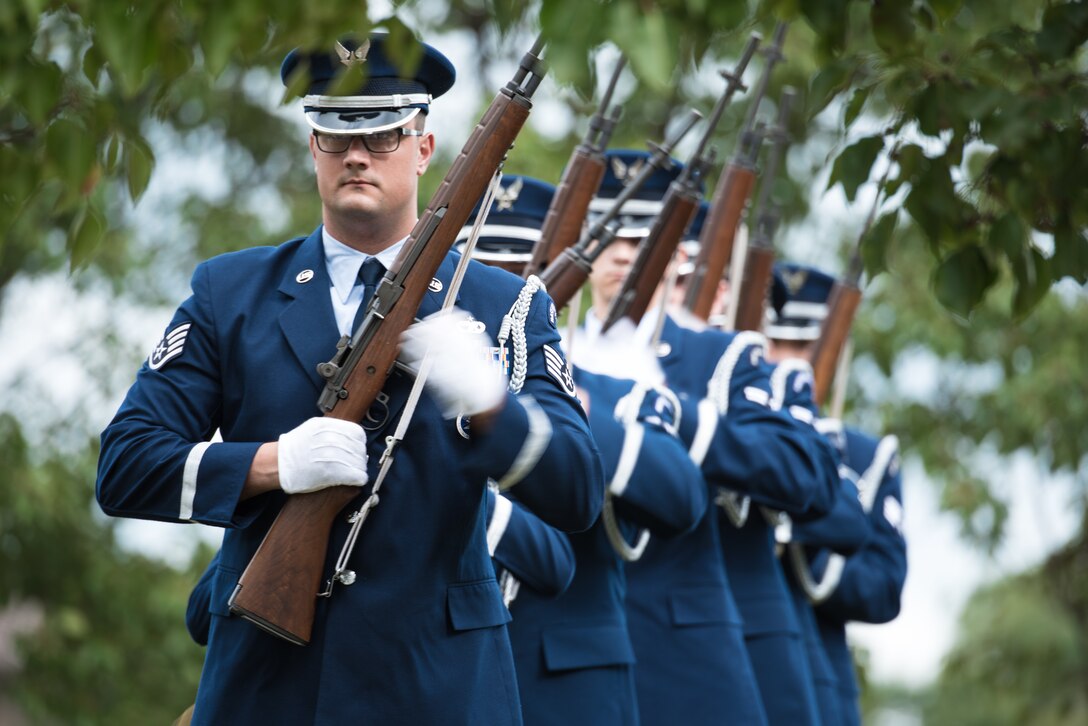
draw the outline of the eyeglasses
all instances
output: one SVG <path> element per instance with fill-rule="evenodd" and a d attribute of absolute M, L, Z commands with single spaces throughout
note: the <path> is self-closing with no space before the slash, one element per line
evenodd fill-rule
<path fill-rule="evenodd" d="M 372 153 L 388 153 L 398 150 L 402 136 L 422 136 L 424 132 L 420 130 L 400 127 L 393 129 L 371 133 L 351 134 L 328 134 L 315 131 L 313 133 L 317 146 L 323 153 L 338 154 L 348 151 L 354 139 L 359 139 L 367 150 Z"/>

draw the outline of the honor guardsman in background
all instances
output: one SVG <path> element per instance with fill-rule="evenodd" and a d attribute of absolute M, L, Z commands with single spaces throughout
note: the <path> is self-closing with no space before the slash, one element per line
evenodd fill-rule
<path fill-rule="evenodd" d="M 826 518 L 793 525 L 793 540 L 804 548 L 790 559 L 789 565 L 795 584 L 804 587 L 815 614 L 814 620 L 834 677 L 836 704 L 821 700 L 821 709 L 842 724 L 860 724 L 859 693 L 845 627 L 848 622 L 886 623 L 894 619 L 899 613 L 901 594 L 907 571 L 906 544 L 902 531 L 903 509 L 897 437 L 890 435 L 877 439 L 830 418 L 817 423 L 841 442 L 845 477 L 856 485 L 857 502 L 849 502 L 849 495 L 841 495 L 834 511 Z M 784 300 L 766 329 L 776 355 L 807 358 L 828 312 L 828 299 L 835 281 L 830 275 L 812 267 L 782 262 L 776 266 L 775 282 Z M 860 506 L 864 514 L 859 527 L 855 508 Z"/>
<path fill-rule="evenodd" d="M 649 351 L 624 349 L 596 355 L 624 362 L 627 377 L 644 370 L 643 380 L 621 379 L 576 368 L 565 384 L 576 389 L 589 414 L 592 431 L 602 458 L 608 488 L 602 517 L 589 531 L 568 535 L 575 559 L 574 578 L 557 598 L 553 587 L 541 588 L 536 582 L 553 582 L 557 559 L 554 544 L 535 527 L 500 528 L 502 519 L 494 519 L 489 535 L 513 620 L 509 625 L 526 724 L 626 725 L 638 722 L 634 682 L 634 654 L 628 635 L 623 603 L 625 588 L 623 564 L 647 537 L 673 536 L 694 527 L 708 504 L 705 488 L 697 484 L 698 471 L 675 436 L 676 404 L 674 395 L 654 385 L 662 376 Z M 529 177 L 508 176 L 503 179 L 476 246 L 475 257 L 490 264 L 520 266 L 527 262 L 548 210 L 554 187 Z M 518 328 L 517 310 L 510 311 L 511 328 Z M 531 291 L 538 285 L 531 277 L 524 288 Z"/>
<path fill-rule="evenodd" d="M 772 409 L 770 379 L 764 361 L 765 339 L 758 333 L 737 334 L 684 328 L 671 317 L 659 320 L 652 306 L 633 335 L 650 345 L 659 321 L 662 329 L 655 350 L 666 377 L 666 385 L 681 394 L 682 420 L 694 425 L 690 455 L 700 466 L 706 486 L 761 496 L 763 501 L 779 508 L 802 497 L 814 507 L 829 507 L 822 497 L 837 477 L 833 451 L 825 442 L 786 413 Z M 723 567 L 717 513 L 709 506 L 694 533 L 661 544 L 660 565 L 647 570 L 647 587 L 636 589 L 634 572 L 628 606 L 636 649 L 640 712 L 644 723 L 766 723 L 766 716 L 744 642 L 744 626 L 731 588 L 732 571 Z M 586 320 L 586 337 L 592 341 L 627 269 L 631 266 L 640 237 L 646 235 L 665 189 L 678 173 L 678 163 L 657 183 L 650 182 L 626 213 L 618 237 L 599 257 L 592 276 L 593 308 Z M 616 198 L 629 174 L 646 156 L 640 152 L 610 151 L 610 169 L 598 194 L 604 200 Z"/>

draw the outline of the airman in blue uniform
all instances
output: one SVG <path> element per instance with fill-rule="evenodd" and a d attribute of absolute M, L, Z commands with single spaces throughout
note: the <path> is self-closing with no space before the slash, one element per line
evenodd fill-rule
<path fill-rule="evenodd" d="M 718 516 L 711 506 L 691 534 L 670 540 L 652 541 L 640 563 L 629 568 L 628 614 L 639 663 L 637 670 L 640 710 L 644 723 L 767 723 L 767 717 L 747 648 L 732 569 L 724 567 Z M 645 345 L 653 345 L 666 376 L 666 384 L 679 393 L 687 429 L 681 435 L 711 492 L 723 487 L 742 494 L 759 494 L 763 503 L 778 509 L 796 507 L 798 501 L 815 511 L 827 511 L 836 463 L 829 446 L 787 413 L 771 407 L 770 374 L 763 361 L 765 339 L 758 333 L 726 333 L 680 326 L 670 315 L 661 320 L 657 312 L 648 312 L 634 333 Z M 632 209 L 623 208 L 620 237 L 601 254 L 591 276 L 594 311 L 586 319 L 587 337 L 592 338 L 635 255 L 635 242 L 647 233 L 664 191 L 678 169 L 653 177 Z M 609 152 L 610 166 L 599 193 L 598 210 L 604 209 L 645 155 L 636 152 Z M 653 340 L 660 320 L 660 339 Z"/>
<path fill-rule="evenodd" d="M 427 170 L 435 139 L 423 126 L 430 99 L 450 89 L 455 75 L 449 60 L 429 45 L 387 53 L 391 37 L 378 34 L 360 43 L 343 40 L 332 55 L 291 52 L 281 69 L 285 82 L 301 81 L 309 90 L 303 101 L 324 218 L 315 233 L 272 248 L 252 248 L 214 258 L 196 268 L 190 298 L 183 302 L 103 435 L 96 496 L 107 514 L 181 522 L 195 521 L 227 528 L 210 592 L 211 626 L 193 723 L 459 723 L 518 724 L 521 714 L 503 603 L 487 549 L 487 481 L 495 481 L 548 523 L 566 530 L 583 530 L 597 520 L 605 481 L 582 407 L 552 370 L 565 367 L 549 298 L 542 292 L 520 299 L 521 279 L 471 262 L 455 302 L 470 317 L 444 331 L 424 325 L 404 348 L 438 338 L 444 341 L 376 508 L 362 529 L 349 564 L 357 579 L 319 599 L 310 643 L 303 648 L 280 639 L 229 613 L 228 596 L 288 495 L 336 485 L 359 486 L 360 494 L 333 526 L 323 576 L 329 578 L 348 532 L 347 514 L 359 508 L 407 398 L 411 377 L 396 370 L 361 424 L 315 416 L 323 382 L 315 367 L 333 356 L 339 336 L 350 332 L 360 303 L 395 258 L 417 219 L 417 177 Z M 416 315 L 426 317 L 444 302 L 459 255 L 451 253 L 442 264 Z M 517 300 L 523 304 L 524 336 L 517 344 L 497 341 L 503 319 Z M 346 96 L 335 95 L 330 80 L 342 65 L 363 67 L 365 82 Z M 516 355 L 523 367 L 508 372 L 519 380 L 518 395 L 507 392 L 502 362 Z M 414 73 L 400 71 L 390 56 L 420 58 Z M 474 415 L 479 425 L 466 427 L 460 413 Z M 210 441 L 218 428 L 223 442 Z"/>
<path fill-rule="evenodd" d="M 898 613 L 907 569 L 906 544 L 902 534 L 902 487 L 899 475 L 898 442 L 894 435 L 876 439 L 831 419 L 821 419 L 816 425 L 836 440 L 842 454 L 843 488 L 832 512 L 823 518 L 795 525 L 792 534 L 795 544 L 790 547 L 790 570 L 802 613 L 811 609 L 813 626 L 818 632 L 829 676 L 823 676 L 820 704 L 825 723 L 860 724 L 857 684 L 844 626 L 851 620 L 873 623 L 890 622 Z M 776 264 L 775 283 L 783 303 L 775 310 L 766 330 L 776 348 L 802 356 L 819 336 L 834 278 L 814 268 L 790 263 Z"/>
<path fill-rule="evenodd" d="M 672 393 L 652 385 L 576 368 L 572 382 L 588 411 L 591 428 L 601 455 L 608 487 L 601 519 L 589 531 L 568 535 L 575 559 L 575 574 L 568 588 L 558 597 L 537 587 L 520 588 L 517 582 L 536 581 L 554 570 L 555 555 L 531 530 L 507 530 L 494 553 L 507 594 L 514 587 L 517 596 L 508 598 L 512 619 L 509 625 L 526 724 L 626 725 L 638 723 L 634 677 L 634 654 L 628 634 L 623 603 L 625 590 L 623 561 L 637 557 L 648 538 L 673 536 L 694 526 L 707 507 L 706 488 L 696 482 L 699 473 L 675 437 L 676 402 Z M 520 269 L 528 261 L 554 191 L 551 186 L 527 177 L 504 177 L 473 254 L 479 259 Z M 641 355 L 659 375 L 656 363 L 645 349 Z M 627 374 L 637 367 L 629 357 L 624 359 Z"/>

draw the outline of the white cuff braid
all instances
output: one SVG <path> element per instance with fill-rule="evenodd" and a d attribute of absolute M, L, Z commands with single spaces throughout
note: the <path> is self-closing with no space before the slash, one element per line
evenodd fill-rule
<path fill-rule="evenodd" d="M 313 417 L 278 438 L 278 462 L 280 486 L 288 495 L 315 491 L 336 485 L 362 486 L 368 483 L 366 439 L 365 431 L 357 423 L 329 417 Z"/>

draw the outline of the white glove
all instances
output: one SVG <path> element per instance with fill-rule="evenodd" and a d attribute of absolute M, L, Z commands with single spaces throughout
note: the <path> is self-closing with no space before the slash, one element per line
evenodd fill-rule
<path fill-rule="evenodd" d="M 608 331 L 591 340 L 576 340 L 573 347 L 574 355 L 572 362 L 584 371 L 632 380 L 650 387 L 663 384 L 665 377 L 656 355 L 645 342 L 637 338 L 635 325 L 628 318 L 622 317 Z"/>
<path fill-rule="evenodd" d="M 278 462 L 280 486 L 288 495 L 316 491 L 333 485 L 363 486 L 368 482 L 367 463 L 367 443 L 365 431 L 356 423 L 330 417 L 313 417 L 278 438 Z"/>
<path fill-rule="evenodd" d="M 437 402 L 445 418 L 453 418 L 459 415 L 473 415 L 496 408 L 504 399 L 507 386 L 506 376 L 491 362 L 491 340 L 476 328 L 479 324 L 471 319 L 465 311 L 455 310 L 447 313 L 439 312 L 409 327 L 402 335 L 400 361 L 418 371 L 428 350 L 433 350 L 430 370 L 425 383 L 426 389 Z"/>

